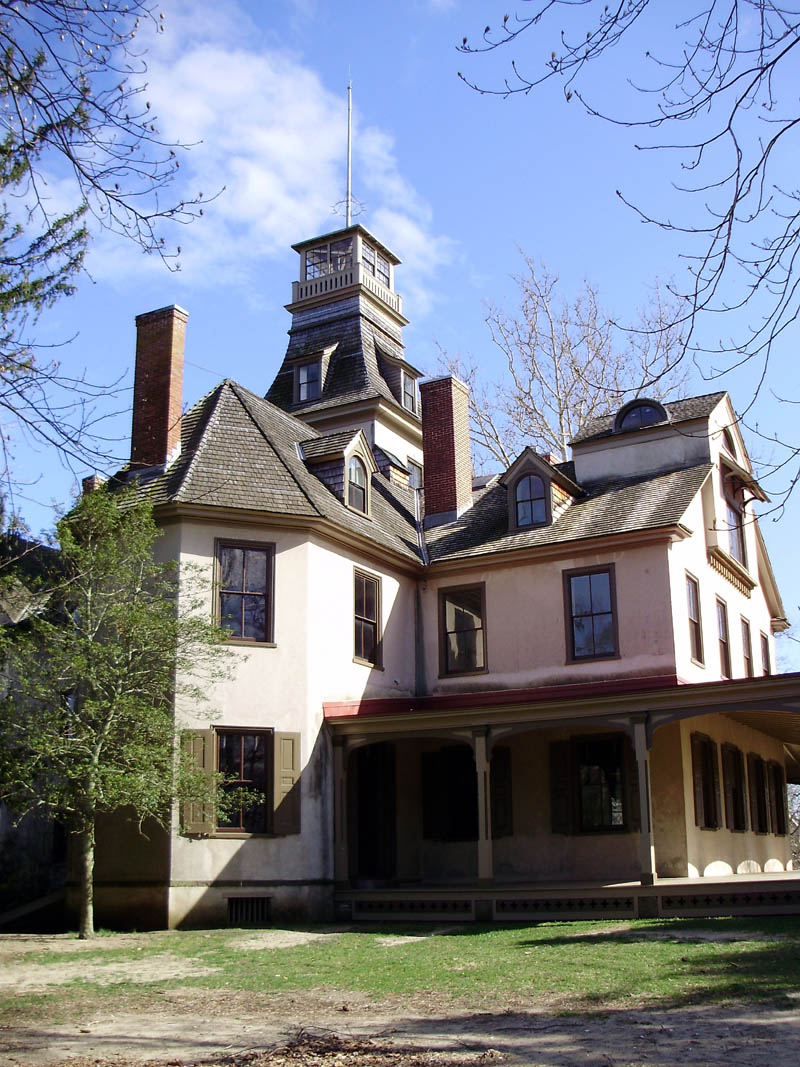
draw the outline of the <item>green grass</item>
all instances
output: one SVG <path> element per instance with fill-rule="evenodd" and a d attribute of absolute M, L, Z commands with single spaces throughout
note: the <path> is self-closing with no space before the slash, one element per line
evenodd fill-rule
<path fill-rule="evenodd" d="M 24 1015 L 33 1010 L 63 1014 L 88 999 L 115 998 L 133 1007 L 172 990 L 197 988 L 208 995 L 323 990 L 343 995 L 358 992 L 373 997 L 397 994 L 431 994 L 478 1006 L 538 1004 L 568 1010 L 584 1010 L 635 1002 L 653 1007 L 674 1007 L 703 1003 L 767 1001 L 797 1008 L 796 992 L 800 989 L 800 918 L 649 920 L 634 922 L 543 923 L 536 925 L 439 927 L 439 933 L 407 944 L 381 945 L 381 939 L 398 935 L 431 934 L 430 926 L 362 926 L 294 948 L 243 950 L 238 943 L 258 936 L 260 931 L 227 929 L 143 935 L 140 947 L 115 947 L 114 937 L 102 938 L 83 950 L 28 952 L 5 965 L 63 964 L 69 976 L 66 983 L 42 993 L 7 996 L 0 1003 L 0 1014 Z M 133 965 L 144 977 L 153 972 L 153 980 L 102 985 L 92 967 L 117 964 Z M 181 957 L 199 968 L 215 968 L 214 973 L 177 978 L 158 977 L 156 969 L 165 958 Z M 692 934 L 709 939 L 690 940 Z"/>

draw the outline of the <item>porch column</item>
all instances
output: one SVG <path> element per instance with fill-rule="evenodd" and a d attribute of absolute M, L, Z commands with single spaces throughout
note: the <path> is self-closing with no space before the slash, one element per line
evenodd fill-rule
<path fill-rule="evenodd" d="M 642 885 L 653 885 L 655 880 L 655 860 L 650 803 L 650 780 L 646 720 L 634 721 L 634 746 L 636 759 L 638 780 L 639 812 L 640 831 L 639 848 L 641 879 Z"/>
<path fill-rule="evenodd" d="M 477 776 L 478 806 L 478 881 L 491 881 L 493 877 L 493 863 L 491 829 L 490 759 L 488 728 L 473 735 L 473 747 Z"/>
<path fill-rule="evenodd" d="M 333 743 L 334 781 L 334 880 L 339 883 L 347 882 L 349 878 L 347 803 L 347 758 L 348 754 L 346 738 L 335 738 Z"/>

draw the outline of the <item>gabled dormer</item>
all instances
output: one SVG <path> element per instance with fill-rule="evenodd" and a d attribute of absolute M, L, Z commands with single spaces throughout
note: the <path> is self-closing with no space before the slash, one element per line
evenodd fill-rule
<path fill-rule="evenodd" d="M 526 447 L 500 479 L 507 491 L 508 523 L 509 532 L 516 532 L 539 526 L 549 525 L 565 511 L 574 499 L 582 495 L 580 487 L 553 462 Z"/>
<path fill-rule="evenodd" d="M 379 470 L 363 431 L 354 431 L 345 431 L 317 437 L 300 442 L 299 447 L 301 455 L 308 469 L 322 481 L 347 508 L 365 515 L 370 516 L 372 475 Z"/>

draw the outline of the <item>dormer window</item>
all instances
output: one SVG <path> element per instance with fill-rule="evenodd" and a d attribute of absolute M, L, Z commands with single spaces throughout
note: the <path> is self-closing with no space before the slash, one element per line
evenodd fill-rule
<path fill-rule="evenodd" d="M 656 401 L 648 399 L 635 399 L 623 407 L 616 416 L 614 427 L 615 432 L 625 432 L 668 421 L 667 413 L 664 407 Z"/>
<path fill-rule="evenodd" d="M 367 273 L 371 274 L 387 288 L 391 288 L 391 269 L 389 261 L 379 252 L 365 241 L 362 241 L 362 264 Z"/>
<path fill-rule="evenodd" d="M 726 513 L 726 522 L 728 530 L 728 549 L 731 556 L 745 568 L 747 564 L 744 528 L 744 508 L 742 487 L 738 479 L 726 473 L 723 466 L 723 491 L 725 499 Z"/>
<path fill-rule="evenodd" d="M 413 413 L 417 412 L 417 388 L 415 379 L 405 371 L 402 372 L 402 402 L 404 407 Z"/>
<path fill-rule="evenodd" d="M 725 451 L 735 460 L 737 457 L 735 446 L 732 433 L 729 427 L 725 427 L 722 432 L 722 445 Z"/>
<path fill-rule="evenodd" d="M 546 523 L 548 519 L 547 496 L 545 484 L 542 478 L 536 475 L 525 475 L 517 481 L 514 492 L 516 520 L 516 526 L 521 527 Z"/>
<path fill-rule="evenodd" d="M 366 472 L 363 462 L 357 457 L 351 457 L 348 466 L 348 480 L 347 497 L 348 505 L 355 510 L 365 513 L 367 512 L 367 479 Z"/>
<path fill-rule="evenodd" d="M 298 365 L 296 372 L 296 402 L 301 403 L 318 399 L 321 391 L 321 370 L 320 359 Z"/>
<path fill-rule="evenodd" d="M 347 269 L 353 265 L 353 237 L 349 237 L 325 243 L 309 249 L 305 253 L 305 279 L 308 280 Z"/>

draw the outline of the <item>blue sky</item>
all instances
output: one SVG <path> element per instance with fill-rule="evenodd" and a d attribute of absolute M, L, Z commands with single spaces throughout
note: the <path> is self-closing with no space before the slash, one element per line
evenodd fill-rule
<path fill-rule="evenodd" d="M 218 195 L 200 220 L 175 236 L 182 249 L 180 272 L 171 274 L 158 261 L 104 234 L 95 239 L 77 295 L 46 312 L 39 325 L 40 340 L 70 343 L 56 351 L 64 369 L 106 382 L 118 379 L 123 390 L 106 408 L 120 413 L 103 424 L 115 453 L 124 459 L 128 443 L 136 314 L 176 302 L 189 311 L 184 401 L 192 403 L 227 375 L 260 394 L 266 391 L 285 352 L 291 282 L 297 277 L 297 258 L 290 244 L 344 224 L 330 208 L 345 195 L 346 80 L 352 76 L 355 114 L 354 193 L 366 206 L 359 218 L 404 261 L 395 278 L 411 323 L 405 332 L 409 360 L 427 373 L 436 369 L 438 347 L 474 356 L 490 376 L 498 372 L 484 320 L 486 304 L 513 304 L 520 249 L 558 274 L 569 297 L 586 277 L 598 286 L 603 299 L 623 319 L 645 301 L 655 278 L 679 277 L 686 269 L 678 239 L 638 220 L 615 196 L 616 188 L 669 212 L 676 202 L 671 182 L 679 176 L 662 154 L 636 152 L 632 133 L 589 118 L 552 83 L 530 99 L 478 96 L 457 78 L 459 69 L 487 85 L 500 81 L 509 56 L 464 57 L 455 46 L 522 5 L 492 0 L 406 0 L 405 4 L 358 0 L 164 0 L 166 31 L 150 41 L 148 95 L 165 137 L 196 144 L 181 160 L 181 191 Z M 52 526 L 52 505 L 64 507 L 76 489 L 75 476 L 43 448 L 18 441 L 15 470 L 26 478 L 15 503 L 34 531 Z M 767 520 L 764 529 L 789 615 L 795 616 L 798 599 L 792 544 L 800 500 L 794 499 L 779 524 Z M 728 387 L 739 409 L 750 399 L 753 370 L 720 382 L 694 372 L 689 389 L 699 393 Z M 785 407 L 765 393 L 758 409 L 760 425 L 789 425 Z M 598 90 L 613 104 L 625 88 L 613 64 L 598 72 Z M 535 68 L 550 54 L 544 42 L 521 39 L 517 53 Z M 775 377 L 784 386 L 797 379 L 789 338 Z"/>

